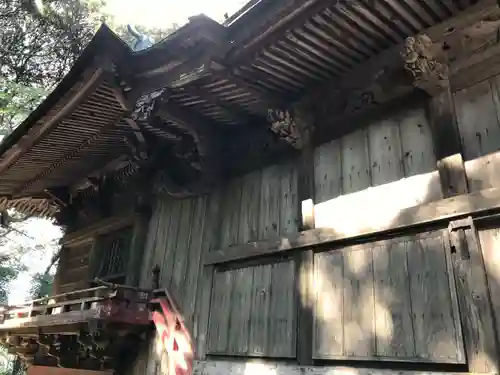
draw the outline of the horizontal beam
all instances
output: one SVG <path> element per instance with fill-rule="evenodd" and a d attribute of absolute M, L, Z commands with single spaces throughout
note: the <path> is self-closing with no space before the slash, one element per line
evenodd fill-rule
<path fill-rule="evenodd" d="M 393 370 L 366 368 L 351 368 L 344 366 L 302 366 L 277 362 L 262 361 L 249 359 L 246 361 L 217 361 L 213 360 L 201 361 L 195 361 L 194 366 L 194 373 L 200 375 L 220 375 L 224 374 L 241 375 L 248 374 L 271 375 L 300 375 L 304 374 L 313 375 L 391 375 L 397 374 L 402 375 L 472 375 L 475 373 L 465 372 L 448 372 L 432 371 L 428 370 L 424 371 L 415 371 Z"/>
<path fill-rule="evenodd" d="M 401 210 L 399 214 L 394 220 L 387 222 L 376 228 L 365 228 L 356 233 L 350 234 L 341 233 L 332 228 L 319 228 L 296 233 L 285 237 L 259 241 L 238 245 L 208 253 L 204 261 L 204 265 L 210 265 L 242 260 L 255 257 L 274 254 L 292 250 L 340 241 L 344 241 L 377 234 L 396 231 L 440 222 L 468 215 L 478 216 L 487 212 L 500 210 L 500 188 L 484 189 L 470 194 L 457 196 Z"/>
<path fill-rule="evenodd" d="M 62 237 L 58 244 L 65 246 L 73 246 L 89 240 L 98 235 L 102 235 L 134 224 L 141 216 L 137 214 L 131 214 L 133 215 L 121 216 L 116 216 L 98 222 L 87 227 L 68 234 Z"/>

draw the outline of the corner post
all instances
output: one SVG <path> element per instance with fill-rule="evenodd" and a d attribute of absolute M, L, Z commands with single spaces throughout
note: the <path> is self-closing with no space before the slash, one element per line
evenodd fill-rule
<path fill-rule="evenodd" d="M 297 128 L 300 138 L 298 144 L 300 148 L 298 176 L 299 227 L 299 231 L 315 229 L 314 206 L 314 147 L 313 143 L 314 119 L 311 113 L 300 103 L 293 106 L 293 120 Z M 314 254 L 313 249 L 309 248 L 300 252 L 297 258 L 297 273 L 298 313 L 297 348 L 297 360 L 300 365 L 313 365 L 313 356 L 314 304 L 313 287 Z"/>
<path fill-rule="evenodd" d="M 469 373 L 498 373 L 498 345 L 495 333 L 495 326 L 491 302 L 488 290 L 488 283 L 486 278 L 484 262 L 475 226 L 472 217 L 453 221 L 448 225 L 454 282 L 456 286 L 465 346 Z"/>

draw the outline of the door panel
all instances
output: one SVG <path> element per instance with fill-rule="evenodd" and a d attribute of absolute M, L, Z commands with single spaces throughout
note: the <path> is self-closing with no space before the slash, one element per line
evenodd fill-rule
<path fill-rule="evenodd" d="M 449 245 L 444 230 L 416 235 L 352 246 L 316 254 L 315 259 L 315 291 L 316 295 L 314 357 L 318 359 L 358 359 L 403 360 L 438 363 L 465 363 L 464 347 L 459 319 L 458 305 L 449 255 Z"/>

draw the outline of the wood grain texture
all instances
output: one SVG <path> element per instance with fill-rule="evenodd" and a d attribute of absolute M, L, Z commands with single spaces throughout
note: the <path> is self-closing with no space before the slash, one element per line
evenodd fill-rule
<path fill-rule="evenodd" d="M 314 273 L 315 279 L 314 285 L 315 299 L 315 306 L 314 315 L 315 321 L 314 346 L 313 355 L 315 359 L 344 356 L 344 301 L 343 297 L 344 285 L 344 280 L 343 251 L 334 251 L 316 254 L 314 265 L 315 269 Z"/>
<path fill-rule="evenodd" d="M 275 239 L 258 241 L 225 249 L 218 249 L 205 258 L 205 264 L 219 264 L 227 262 L 284 252 L 296 249 L 329 243 L 333 243 L 375 234 L 432 224 L 471 214 L 479 215 L 500 210 L 500 189 L 494 188 L 424 204 L 401 210 L 392 216 L 385 218 L 381 215 L 385 212 L 378 212 L 379 221 L 373 222 L 365 222 L 360 228 L 318 228 Z"/>
<path fill-rule="evenodd" d="M 455 93 L 454 99 L 460 134 L 464 152 L 465 166 L 470 190 L 474 191 L 499 186 L 498 172 L 500 171 L 500 160 L 498 155 L 500 136 L 500 77 L 497 76 Z"/>
<path fill-rule="evenodd" d="M 346 247 L 317 254 L 315 258 L 315 348 L 314 357 L 318 359 L 339 359 L 404 361 L 442 363 L 464 363 L 464 352 L 458 313 L 458 307 L 454 285 L 450 278 L 451 266 L 446 257 L 443 231 L 439 231 Z"/>
<path fill-rule="evenodd" d="M 408 263 L 411 267 L 410 284 L 410 291 L 413 315 L 413 321 L 416 356 L 424 360 L 448 363 L 464 363 L 465 359 L 463 346 L 462 342 L 457 342 L 460 336 L 458 332 L 460 326 L 456 320 L 456 312 L 458 307 L 452 297 L 448 278 L 453 274 L 447 265 L 443 240 L 442 236 L 436 236 L 409 242 L 408 255 Z"/>
<path fill-rule="evenodd" d="M 239 232 L 238 239 L 238 243 L 246 243 L 259 238 L 259 228 L 260 206 L 261 182 L 261 177 L 262 173 L 260 170 L 243 176 L 243 181 L 241 203 Z"/>
<path fill-rule="evenodd" d="M 359 130 L 342 138 L 342 160 L 343 182 L 343 193 L 347 194 L 368 188 L 371 184 L 369 152 L 368 145 L 368 140 L 366 130 Z"/>
<path fill-rule="evenodd" d="M 160 285 L 166 287 L 170 287 L 174 267 L 175 251 L 177 246 L 177 242 L 180 220 L 179 220 L 182 210 L 182 201 L 178 200 L 172 200 L 170 212 L 166 211 L 164 218 L 165 222 L 169 222 L 168 231 L 162 231 L 159 242 L 159 246 L 162 251 L 163 256 L 161 264 L 160 281 Z"/>
<path fill-rule="evenodd" d="M 263 356 L 269 353 L 269 320 L 271 293 L 271 275 L 272 265 L 261 265 L 253 268 L 253 279 L 250 324 L 249 345 L 248 352 L 250 355 Z"/>
<path fill-rule="evenodd" d="M 314 149 L 314 170 L 315 200 L 317 204 L 334 198 L 342 194 L 342 153 L 341 138 L 322 145 Z"/>
<path fill-rule="evenodd" d="M 473 224 L 468 228 L 455 230 L 450 233 L 451 244 L 456 250 L 453 254 L 452 261 L 461 312 L 461 317 L 464 333 L 465 347 L 470 371 L 481 373 L 498 372 L 498 360 L 497 355 L 498 351 L 497 342 L 494 332 L 494 321 L 488 289 L 487 279 L 482 255 L 479 246 L 475 228 Z"/>
<path fill-rule="evenodd" d="M 210 309 L 210 314 L 208 336 L 208 353 L 225 353 L 229 350 L 228 341 L 230 336 L 228 331 L 229 323 L 229 319 L 231 311 L 231 297 L 235 274 L 232 272 L 215 272 L 214 277 Z"/>
<path fill-rule="evenodd" d="M 343 294 L 344 317 L 343 321 L 344 331 L 344 339 L 345 355 L 348 357 L 373 357 L 375 354 L 375 338 L 373 334 L 375 330 L 374 308 L 375 310 L 372 249 L 368 248 L 365 249 L 355 246 L 344 250 L 343 258 L 344 262 L 344 276 L 345 284 Z"/>
<path fill-rule="evenodd" d="M 183 298 L 182 298 L 186 291 L 183 287 L 184 279 L 186 275 L 186 269 L 190 260 L 188 257 L 191 240 L 192 226 L 192 218 L 195 199 L 186 199 L 181 202 L 181 211 L 179 219 L 178 217 L 179 223 L 178 236 L 177 236 L 175 249 L 170 261 L 173 263 L 173 268 L 171 272 L 170 290 L 180 305 L 180 306 L 184 311 L 184 305 L 182 305 Z"/>
<path fill-rule="evenodd" d="M 271 296 L 269 318 L 269 356 L 285 358 L 290 357 L 295 357 L 296 353 L 296 317 L 295 311 L 296 305 L 295 276 L 295 261 L 284 261 L 272 265 L 271 278 Z"/>
<path fill-rule="evenodd" d="M 205 220 L 207 197 L 203 196 L 195 199 L 193 211 L 193 215 L 191 225 L 191 233 L 189 247 L 187 250 L 187 261 L 186 272 L 182 288 L 182 302 L 184 318 L 188 326 L 192 333 L 194 329 L 194 319 L 196 299 L 198 284 L 198 280 L 203 272 L 202 265 L 203 235 Z"/>
<path fill-rule="evenodd" d="M 488 283 L 489 293 L 495 318 L 496 329 L 497 335 L 500 331 L 499 329 L 500 321 L 500 255 L 499 251 L 500 239 L 500 228 L 489 228 L 487 229 L 483 229 L 479 231 L 479 237 Z"/>
<path fill-rule="evenodd" d="M 279 234 L 279 218 L 280 188 L 280 171 L 278 166 L 272 166 L 262 170 L 262 182 L 260 202 L 260 223 L 259 238 L 272 238 Z"/>
<path fill-rule="evenodd" d="M 373 248 L 374 266 L 375 301 L 375 324 L 377 356 L 389 358 L 394 357 L 410 358 L 415 357 L 415 349 L 413 329 L 411 297 L 409 291 L 409 284 L 410 272 L 408 268 L 406 243 L 388 241 Z"/>
<path fill-rule="evenodd" d="M 315 150 L 315 190 L 319 196 L 314 208 L 316 228 L 330 228 L 354 232 L 368 223 L 377 222 L 396 215 L 403 209 L 442 198 L 441 189 L 433 146 L 432 136 L 424 107 L 393 113 L 384 120 L 373 123 L 362 129 L 320 147 Z M 349 215 L 338 215 L 338 212 L 349 212 Z"/>
<path fill-rule="evenodd" d="M 233 286 L 229 308 L 225 313 L 229 315 L 229 323 L 228 330 L 229 334 L 228 347 L 226 353 L 231 354 L 244 354 L 248 352 L 249 328 L 252 297 L 253 269 L 249 267 L 228 271 L 232 274 Z"/>

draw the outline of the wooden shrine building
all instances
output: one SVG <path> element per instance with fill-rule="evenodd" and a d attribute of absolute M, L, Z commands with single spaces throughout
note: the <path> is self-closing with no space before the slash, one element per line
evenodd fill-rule
<path fill-rule="evenodd" d="M 222 25 L 198 15 L 166 39 L 145 50 L 134 52 L 103 25 L 71 70 L 44 102 L 0 146 L 0 208 L 54 218 L 65 230 L 52 298 L 4 309 L 0 332 L 4 344 L 31 363 L 31 368 L 42 374 L 70 369 L 115 371 L 118 375 L 165 375 L 165 355 L 148 319 L 148 293 L 95 285 L 93 279 L 140 288 L 166 287 L 178 304 L 195 348 L 194 374 L 205 375 L 385 374 L 448 373 L 500 373 L 500 7 L 497 0 L 265 0 L 251 2 Z"/>

